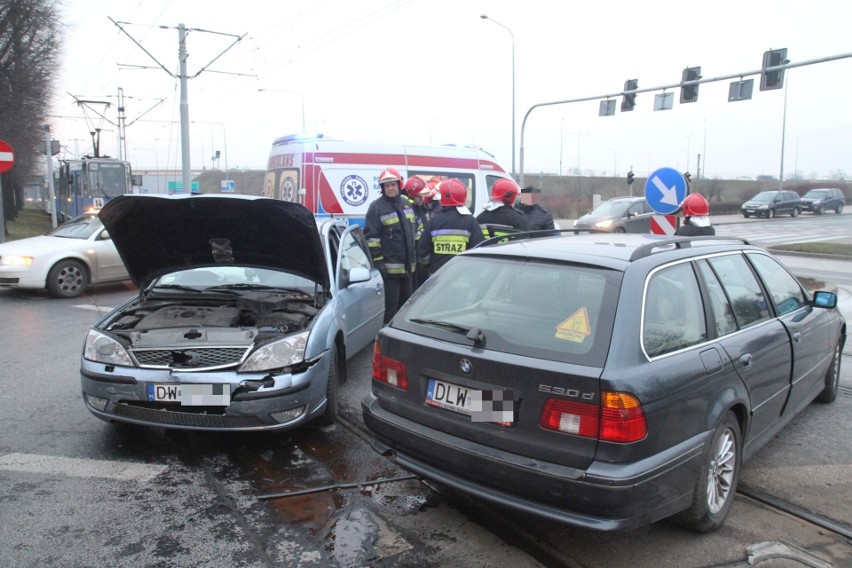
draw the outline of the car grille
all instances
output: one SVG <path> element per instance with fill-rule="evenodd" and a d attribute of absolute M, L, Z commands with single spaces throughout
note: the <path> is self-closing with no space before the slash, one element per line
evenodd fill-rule
<path fill-rule="evenodd" d="M 18 284 L 19 280 L 19 278 L 0 278 L 0 284 Z"/>
<path fill-rule="evenodd" d="M 255 428 L 265 426 L 258 417 L 250 416 L 230 416 L 218 414 L 205 414 L 141 407 L 120 403 L 115 405 L 115 416 L 161 425 L 203 428 L 219 428 L 223 429 L 244 428 Z"/>
<path fill-rule="evenodd" d="M 132 350 L 131 354 L 138 366 L 143 368 L 201 370 L 210 370 L 230 367 L 240 364 L 248 354 L 250 347 L 209 347 L 207 348 L 175 349 L 142 349 Z"/>

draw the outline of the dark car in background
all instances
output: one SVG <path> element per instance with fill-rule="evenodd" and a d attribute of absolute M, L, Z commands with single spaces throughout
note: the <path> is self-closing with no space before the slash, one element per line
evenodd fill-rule
<path fill-rule="evenodd" d="M 650 233 L 650 220 L 654 212 L 644 197 L 617 197 L 602 203 L 590 213 L 582 216 L 573 224 L 575 229 L 589 230 L 593 229 L 617 233 Z"/>
<path fill-rule="evenodd" d="M 744 217 L 748 218 L 752 216 L 758 217 L 773 218 L 779 215 L 790 215 L 795 218 L 802 210 L 802 205 L 800 197 L 796 192 L 783 190 L 772 190 L 760 192 L 742 205 L 741 210 Z"/>
<path fill-rule="evenodd" d="M 842 213 L 845 203 L 845 196 L 841 190 L 836 188 L 818 188 L 809 190 L 801 199 L 802 211 L 806 211 L 821 215 L 828 211 L 833 211 L 837 214 Z"/>
<path fill-rule="evenodd" d="M 413 472 L 486 501 L 572 525 L 599 530 L 628 529 L 670 517 L 697 531 L 715 530 L 723 523 L 733 502 L 741 465 L 815 399 L 831 403 L 837 396 L 846 324 L 836 307 L 837 294 L 820 290 L 812 295 L 769 252 L 738 239 L 584 234 L 519 240 L 476 248 L 455 257 L 428 281 L 379 333 L 374 349 L 372 392 L 362 402 L 363 421 L 374 434 L 373 447 Z"/>

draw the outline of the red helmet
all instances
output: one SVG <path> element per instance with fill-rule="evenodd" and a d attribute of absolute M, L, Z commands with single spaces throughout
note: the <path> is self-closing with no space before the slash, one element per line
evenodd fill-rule
<path fill-rule="evenodd" d="M 407 180 L 403 188 L 403 192 L 407 194 L 408 196 L 413 198 L 415 195 L 420 194 L 423 190 L 427 188 L 426 182 L 421 178 L 417 176 L 413 176 Z"/>
<path fill-rule="evenodd" d="M 467 188 L 462 182 L 457 179 L 451 178 L 443 181 L 438 185 L 438 189 L 440 197 L 440 201 L 443 206 L 453 207 L 456 206 L 465 206 L 465 202 L 467 197 Z"/>
<path fill-rule="evenodd" d="M 378 181 L 381 188 L 386 183 L 393 182 L 395 181 L 399 183 L 401 189 L 402 183 L 402 177 L 396 169 L 390 167 L 385 169 L 380 173 L 378 177 Z"/>
<path fill-rule="evenodd" d="M 496 201 L 500 201 L 507 204 L 512 204 L 520 192 L 518 185 L 514 181 L 504 178 L 499 180 L 493 185 L 490 196 L 490 199 Z"/>
<path fill-rule="evenodd" d="M 700 194 L 694 193 L 689 195 L 682 201 L 681 205 L 682 211 L 684 216 L 705 216 L 709 215 L 709 205 L 706 199 Z"/>

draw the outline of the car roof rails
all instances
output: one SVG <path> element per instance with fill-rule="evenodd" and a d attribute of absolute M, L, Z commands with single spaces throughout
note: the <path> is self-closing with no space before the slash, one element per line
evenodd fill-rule
<path fill-rule="evenodd" d="M 693 243 L 703 242 L 707 244 L 722 243 L 735 243 L 747 245 L 752 245 L 749 241 L 743 238 L 724 236 L 701 236 L 691 237 L 677 236 L 658 240 L 641 245 L 636 248 L 631 255 L 629 260 L 632 262 L 649 256 L 655 252 L 665 250 L 688 248 L 693 246 Z"/>

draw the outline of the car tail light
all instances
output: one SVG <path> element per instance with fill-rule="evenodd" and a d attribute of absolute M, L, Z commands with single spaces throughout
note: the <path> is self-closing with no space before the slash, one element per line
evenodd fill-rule
<path fill-rule="evenodd" d="M 543 428 L 556 431 L 588 437 L 597 437 L 600 408 L 594 404 L 580 403 L 551 398 L 547 400 L 541 419 L 540 424 Z"/>
<path fill-rule="evenodd" d="M 624 443 L 633 442 L 643 439 L 647 433 L 647 425 L 641 404 L 636 397 L 628 393 L 610 392 L 602 392 L 600 435 L 600 440 Z"/>
<path fill-rule="evenodd" d="M 547 400 L 540 421 L 541 427 L 550 430 L 613 442 L 624 443 L 634 442 L 643 439 L 647 433 L 647 426 L 640 402 L 632 395 L 626 393 L 602 392 L 602 404 L 600 405 L 567 401 L 553 398 Z"/>
<path fill-rule="evenodd" d="M 403 390 L 407 390 L 408 384 L 406 369 L 405 365 L 401 362 L 382 355 L 379 343 L 375 341 L 374 348 L 374 352 L 372 364 L 372 377 L 373 379 Z"/>

